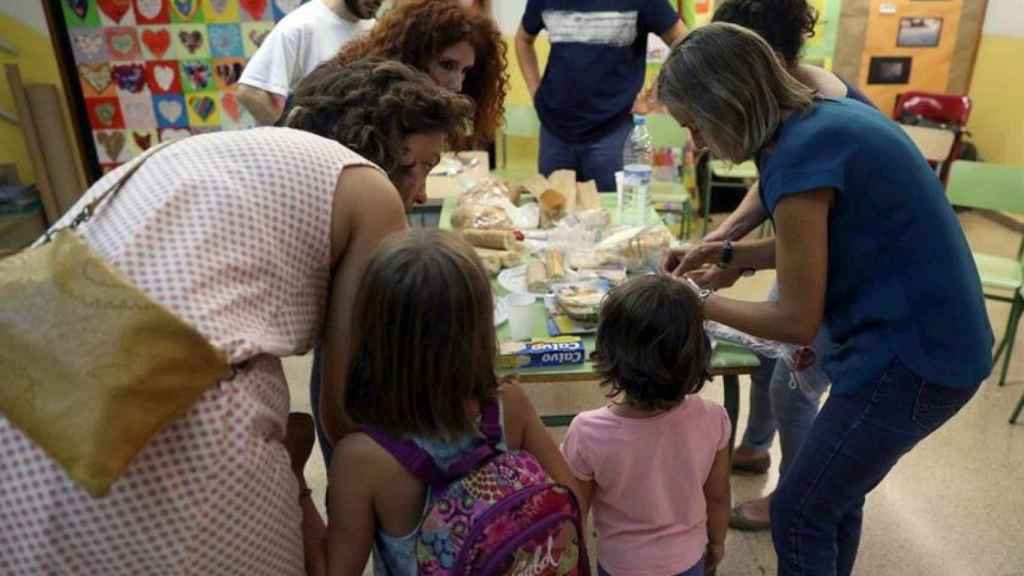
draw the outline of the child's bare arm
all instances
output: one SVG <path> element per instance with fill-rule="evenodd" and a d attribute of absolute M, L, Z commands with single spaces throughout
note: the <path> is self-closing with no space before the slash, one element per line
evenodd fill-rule
<path fill-rule="evenodd" d="M 371 552 L 376 526 L 373 499 L 373 487 L 378 484 L 371 466 L 362 465 L 367 459 L 367 450 L 372 449 L 371 441 L 362 434 L 355 434 L 344 437 L 336 446 L 329 471 L 328 482 L 328 522 L 326 541 L 327 574 L 331 576 L 361 576 Z"/>
<path fill-rule="evenodd" d="M 552 438 L 522 388 L 514 382 L 505 382 L 500 389 L 504 414 L 506 437 L 510 448 L 522 449 L 536 457 L 543 468 L 554 481 L 567 486 L 580 498 L 581 494 L 579 484 Z"/>
<path fill-rule="evenodd" d="M 724 547 L 730 513 L 731 501 L 731 492 L 729 480 L 731 455 L 728 446 L 717 452 L 708 478 L 703 487 L 707 507 L 709 543 L 705 563 L 705 571 L 710 570 L 717 566 L 724 556 Z"/>
<path fill-rule="evenodd" d="M 577 478 L 576 480 L 580 489 L 577 492 L 581 514 L 581 516 L 585 523 L 592 501 L 593 495 L 596 489 L 596 483 L 592 480 L 581 480 Z"/>

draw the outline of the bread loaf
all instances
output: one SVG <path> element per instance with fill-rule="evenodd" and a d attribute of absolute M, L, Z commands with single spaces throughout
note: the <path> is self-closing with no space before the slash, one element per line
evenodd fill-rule
<path fill-rule="evenodd" d="M 527 288 L 530 292 L 537 293 L 547 293 L 548 289 L 548 279 L 545 264 L 538 260 L 533 260 L 527 264 L 526 272 L 527 282 Z"/>

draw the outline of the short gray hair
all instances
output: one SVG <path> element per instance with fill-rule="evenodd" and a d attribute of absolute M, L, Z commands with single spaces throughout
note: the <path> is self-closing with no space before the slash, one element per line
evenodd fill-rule
<path fill-rule="evenodd" d="M 657 83 L 658 96 L 675 118 L 691 125 L 701 132 L 715 155 L 735 163 L 751 159 L 772 137 L 786 112 L 803 112 L 813 105 L 814 92 L 791 76 L 777 59 L 769 45 L 755 33 L 736 25 L 720 22 L 706 25 L 692 31 L 672 50 L 661 70 Z"/>

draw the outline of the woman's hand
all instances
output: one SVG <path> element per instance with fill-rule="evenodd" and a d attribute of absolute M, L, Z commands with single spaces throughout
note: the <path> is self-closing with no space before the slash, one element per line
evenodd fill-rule
<path fill-rule="evenodd" d="M 714 291 L 730 287 L 742 276 L 742 269 L 734 266 L 723 268 L 715 265 L 711 265 L 687 273 L 686 276 L 695 282 L 698 286 Z"/>
<path fill-rule="evenodd" d="M 670 249 L 662 259 L 661 269 L 665 273 L 677 276 L 681 276 L 701 268 L 705 265 L 716 262 L 721 258 L 722 242 L 705 242 L 697 245 L 685 245 Z"/>

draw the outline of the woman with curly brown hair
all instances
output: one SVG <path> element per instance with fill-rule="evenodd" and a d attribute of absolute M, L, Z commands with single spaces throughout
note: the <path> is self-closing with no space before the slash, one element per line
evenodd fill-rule
<path fill-rule="evenodd" d="M 452 144 L 459 148 L 470 148 L 488 145 L 494 141 L 504 113 L 504 100 L 508 90 L 506 46 L 494 21 L 482 9 L 464 6 L 459 0 L 409 0 L 400 4 L 380 18 L 369 33 L 346 45 L 330 63 L 343 65 L 369 56 L 397 60 L 426 72 L 437 84 L 472 99 L 476 107 L 473 122 L 473 131 L 469 138 Z"/>
<path fill-rule="evenodd" d="M 353 303 L 370 256 L 384 235 L 407 227 L 403 208 L 422 196 L 424 181 L 450 137 L 468 123 L 472 108 L 465 98 L 437 89 L 426 75 L 394 61 L 366 61 L 316 73 L 301 83 L 284 126 L 196 135 L 172 144 L 149 157 L 78 232 L 90 249 L 132 284 L 202 336 L 232 364 L 235 372 L 203 393 L 198 400 L 150 437 L 103 498 L 93 498 L 20 428 L 0 413 L 0 563 L 6 576 L 59 573 L 104 574 L 229 574 L 288 576 L 304 575 L 300 502 L 312 505 L 289 464 L 285 435 L 289 393 L 280 358 L 305 353 L 322 338 L 330 359 L 326 366 L 328 389 L 343 389 Z M 57 225 L 62 227 L 133 168 L 126 165 L 96 183 Z M 175 381 L 160 390 L 184 389 L 197 383 Z"/>

